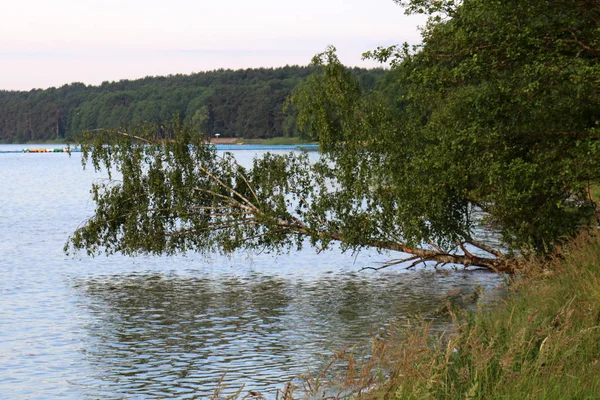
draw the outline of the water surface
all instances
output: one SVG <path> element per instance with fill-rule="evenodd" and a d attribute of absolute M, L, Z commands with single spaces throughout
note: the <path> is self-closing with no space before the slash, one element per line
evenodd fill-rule
<path fill-rule="evenodd" d="M 189 255 L 176 257 L 68 256 L 61 251 L 68 235 L 94 211 L 89 191 L 92 180 L 103 177 L 80 168 L 80 156 L 60 153 L 36 154 L 0 153 L 0 398 L 41 398 L 108 399 L 131 398 L 206 398 L 224 374 L 227 386 L 258 390 L 270 397 L 290 379 L 325 365 L 333 353 L 349 344 L 367 344 L 370 338 L 395 321 L 420 312 L 431 318 L 447 297 L 466 298 L 480 285 L 492 298 L 502 279 L 489 273 L 386 270 L 382 272 L 360 271 L 361 267 L 386 260 L 391 255 L 368 251 L 345 255 L 336 250 L 319 254 L 310 249 L 283 255 L 237 253 L 230 257 Z M 247 163 L 256 152 L 235 152 L 241 163 Z M 13 149 L 17 146 L 1 146 L 0 150 Z"/>

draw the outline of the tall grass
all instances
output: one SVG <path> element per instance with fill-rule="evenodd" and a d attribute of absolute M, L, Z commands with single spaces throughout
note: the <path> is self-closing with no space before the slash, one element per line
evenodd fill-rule
<path fill-rule="evenodd" d="M 497 304 L 469 312 L 457 310 L 448 312 L 454 323 L 454 329 L 441 334 L 432 332 L 430 323 L 420 318 L 390 331 L 390 337 L 374 339 L 369 353 L 361 357 L 348 348 L 338 353 L 327 368 L 318 375 L 304 377 L 304 383 L 295 387 L 290 384 L 277 394 L 277 399 L 339 399 L 344 398 L 367 399 L 549 399 L 600 399 L 600 232 L 581 237 L 559 250 L 551 261 L 529 263 L 527 276 L 516 277 L 506 298 Z M 241 391 L 230 398 L 264 399 L 260 393 L 249 393 L 240 398 Z M 329 369 L 338 371 L 341 363 L 343 372 L 336 375 Z"/>
<path fill-rule="evenodd" d="M 436 336 L 430 334 L 428 324 L 423 322 L 401 328 L 397 339 L 381 341 L 374 346 L 385 350 L 374 351 L 371 359 L 359 379 L 354 379 L 353 398 L 366 399 L 600 399 L 600 238 L 595 234 L 583 236 L 559 251 L 551 261 L 543 264 L 531 262 L 529 276 L 517 279 L 507 299 L 491 309 L 483 309 L 473 312 L 455 311 L 451 313 L 456 328 L 451 332 Z M 350 375 L 358 376 L 354 360 L 348 363 Z"/>

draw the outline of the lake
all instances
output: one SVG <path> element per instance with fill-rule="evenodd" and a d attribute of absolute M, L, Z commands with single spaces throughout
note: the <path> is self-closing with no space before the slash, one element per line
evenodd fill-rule
<path fill-rule="evenodd" d="M 375 265 L 392 256 L 371 251 L 342 255 L 337 249 L 319 254 L 310 248 L 284 255 L 235 253 L 229 257 L 192 255 L 172 257 L 66 256 L 62 250 L 69 234 L 93 214 L 94 206 L 89 193 L 91 182 L 104 176 L 81 168 L 80 154 L 42 153 L 0 153 L 0 398 L 38 399 L 207 398 L 221 379 L 232 390 L 245 385 L 245 390 L 258 390 L 270 399 L 287 381 L 327 365 L 333 353 L 349 344 L 367 345 L 370 338 L 393 324 L 419 312 L 431 318 L 449 296 L 472 293 L 478 286 L 484 288 L 483 302 L 497 297 L 503 278 L 486 272 L 438 272 L 431 269 L 407 271 L 392 268 L 379 272 L 359 270 L 364 266 Z M 234 150 L 240 163 L 247 164 L 264 150 Z M 25 146 L 0 145 L 0 151 L 17 151 Z"/>

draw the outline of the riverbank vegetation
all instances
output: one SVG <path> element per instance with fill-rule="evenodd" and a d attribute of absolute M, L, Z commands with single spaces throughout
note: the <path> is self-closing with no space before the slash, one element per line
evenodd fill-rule
<path fill-rule="evenodd" d="M 389 337 L 374 339 L 369 355 L 365 357 L 348 350 L 339 352 L 331 363 L 339 368 L 336 379 L 327 371 L 306 378 L 295 386 L 289 384 L 280 399 L 314 398 L 397 399 L 434 399 L 438 400 L 471 399 L 596 399 L 600 390 L 600 266 L 600 234 L 596 230 L 583 234 L 568 245 L 556 250 L 550 260 L 530 262 L 529 273 L 514 280 L 507 296 L 495 305 L 484 304 L 476 311 L 465 312 L 449 304 L 446 309 L 453 322 L 452 327 L 444 333 L 432 332 L 430 322 L 417 318 L 391 328 Z"/>
<path fill-rule="evenodd" d="M 381 360 L 387 359 L 391 376 L 378 390 L 365 398 L 436 399 L 455 399 L 459 398 L 482 399 L 594 399 L 600 392 L 600 285 L 600 240 L 596 230 L 591 236 L 584 234 L 575 241 L 556 252 L 551 260 L 542 264 L 535 262 L 530 265 L 530 275 L 515 283 L 507 299 L 492 309 L 483 309 L 474 313 L 455 313 L 455 330 L 445 337 L 427 335 L 427 330 L 409 329 L 407 340 L 387 346 Z"/>
<path fill-rule="evenodd" d="M 73 83 L 58 88 L 36 89 L 29 91 L 0 91 L 0 142 L 13 143 L 44 142 L 50 140 L 63 141 L 83 131 L 103 128 L 110 129 L 134 126 L 143 122 L 158 123 L 169 121 L 175 113 L 198 131 L 212 137 L 217 133 L 221 137 L 234 137 L 250 139 L 299 136 L 295 123 L 296 113 L 293 109 L 283 112 L 284 102 L 294 88 L 316 70 L 311 66 L 288 66 L 280 68 L 266 68 L 235 70 L 219 70 L 186 75 L 177 75 L 165 77 L 148 77 L 136 80 L 122 80 L 118 82 L 105 82 L 98 86 Z M 374 88 L 384 73 L 383 69 L 368 69 L 355 68 L 351 69 L 366 90 Z"/>

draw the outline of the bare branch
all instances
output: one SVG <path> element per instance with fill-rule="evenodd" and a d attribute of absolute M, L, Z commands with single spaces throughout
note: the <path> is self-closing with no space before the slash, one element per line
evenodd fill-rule
<path fill-rule="evenodd" d="M 192 210 L 215 210 L 213 211 L 220 210 L 224 210 L 229 209 L 232 207 L 230 205 L 222 206 L 213 206 L 209 207 L 205 206 L 197 206 L 189 205 L 188 208 Z"/>
<path fill-rule="evenodd" d="M 595 55 L 595 56 L 600 57 L 600 50 L 592 48 L 579 40 L 574 30 L 570 29 L 566 30 L 572 35 L 573 39 L 571 40 L 563 40 L 563 42 L 568 43 L 573 43 L 585 50 L 590 52 Z"/>
<path fill-rule="evenodd" d="M 477 241 L 471 238 L 468 238 L 465 242 L 484 251 L 497 257 L 501 259 L 506 257 L 502 252 L 489 246 L 484 244 L 484 243 Z"/>
<path fill-rule="evenodd" d="M 225 189 L 230 191 L 237 196 L 243 201 L 251 208 L 255 210 L 259 209 L 251 202 L 230 186 L 224 183 L 217 177 L 201 165 L 197 163 L 195 163 L 197 167 L 214 181 L 218 184 Z"/>
<path fill-rule="evenodd" d="M 430 259 L 426 258 L 422 258 L 424 259 L 419 259 L 412 263 L 410 266 L 406 267 L 407 270 L 414 268 L 417 265 L 421 263 L 425 263 L 426 261 L 430 261 Z"/>
<path fill-rule="evenodd" d="M 240 225 L 245 226 L 259 225 L 256 221 L 252 219 L 246 219 L 242 221 L 224 221 L 225 223 L 221 225 L 210 225 L 204 228 L 183 229 L 175 231 L 165 233 L 165 237 L 175 237 L 184 236 L 196 233 L 201 233 L 201 232 L 221 230 L 227 229 L 240 226 Z M 227 222 L 232 222 L 228 224 Z"/>
<path fill-rule="evenodd" d="M 465 256 L 470 257 L 468 258 L 472 258 L 475 256 L 467 250 L 462 242 L 458 241 L 457 243 L 460 248 Z"/>
<path fill-rule="evenodd" d="M 237 207 L 249 210 L 252 212 L 258 211 L 248 206 L 247 206 L 241 203 L 233 198 L 232 197 L 223 195 L 210 190 L 199 188 L 193 188 L 194 191 L 196 191 L 212 195 L 218 198 L 220 198 L 231 204 L 235 205 Z"/>
<path fill-rule="evenodd" d="M 512 266 L 505 262 L 505 259 L 481 257 L 473 255 L 469 258 L 467 255 L 444 253 L 440 253 L 434 250 L 430 250 L 419 248 L 414 248 L 402 243 L 374 241 L 368 244 L 373 247 L 395 251 L 399 251 L 421 257 L 430 261 L 434 261 L 451 264 L 461 264 L 467 266 L 478 266 L 490 269 L 495 272 L 512 272 Z"/>
<path fill-rule="evenodd" d="M 403 259 L 391 260 L 387 262 L 381 263 L 379 264 L 383 264 L 379 267 L 375 267 L 371 266 L 361 268 L 360 271 L 367 270 L 373 270 L 378 271 L 387 268 L 391 266 L 398 265 L 407 262 L 413 261 L 418 259 L 420 260 L 421 258 L 417 256 L 407 258 Z"/>
<path fill-rule="evenodd" d="M 440 253 L 446 253 L 446 252 L 434 243 L 433 242 L 429 242 L 430 247 L 431 246 Z"/>
<path fill-rule="evenodd" d="M 261 202 L 260 201 L 254 189 L 247 179 L 243 173 L 239 172 L 239 170 L 241 167 L 237 162 L 236 160 L 235 162 L 236 167 L 237 165 L 238 171 L 238 172 L 240 176 L 246 184 L 248 188 L 251 192 L 257 204 Z"/>
<path fill-rule="evenodd" d="M 211 217 L 216 217 L 235 216 L 239 216 L 250 215 L 254 216 L 255 215 L 253 212 L 249 211 L 242 211 L 238 212 L 218 213 L 211 213 L 206 215 L 206 216 Z"/>

